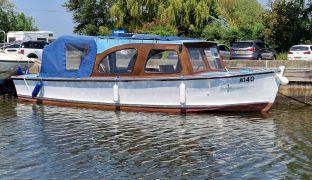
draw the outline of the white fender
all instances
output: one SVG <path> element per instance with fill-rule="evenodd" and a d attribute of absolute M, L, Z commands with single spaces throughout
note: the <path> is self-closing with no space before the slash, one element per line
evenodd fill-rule
<path fill-rule="evenodd" d="M 180 85 L 180 104 L 185 104 L 186 102 L 186 87 L 183 81 L 182 81 Z"/>
<path fill-rule="evenodd" d="M 117 84 L 115 83 L 113 87 L 113 98 L 115 103 L 119 102 L 119 88 Z"/>
<path fill-rule="evenodd" d="M 281 85 L 286 85 L 290 82 L 289 81 L 286 77 L 279 75 L 281 74 L 276 74 L 276 76 L 280 82 Z"/>
<path fill-rule="evenodd" d="M 290 82 L 289 81 L 286 77 L 283 76 L 285 70 L 285 66 L 281 66 L 279 67 L 278 68 L 276 74 L 276 76 L 279 81 L 281 85 L 286 85 Z"/>

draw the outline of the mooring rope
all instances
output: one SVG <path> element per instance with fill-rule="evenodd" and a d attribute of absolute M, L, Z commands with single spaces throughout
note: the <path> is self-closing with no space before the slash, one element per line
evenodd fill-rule
<path fill-rule="evenodd" d="M 302 101 L 297 99 L 290 96 L 288 96 L 282 93 L 278 92 L 279 94 L 283 96 L 293 100 L 301 103 L 308 106 L 311 106 L 312 104 L 308 103 Z"/>

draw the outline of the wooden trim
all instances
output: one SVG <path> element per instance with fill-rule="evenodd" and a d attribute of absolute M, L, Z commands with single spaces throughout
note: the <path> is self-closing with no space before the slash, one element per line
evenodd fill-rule
<path fill-rule="evenodd" d="M 91 75 L 91 77 L 108 77 L 125 76 L 129 76 L 135 73 L 136 65 L 140 55 L 142 54 L 142 51 L 140 50 L 141 51 L 137 50 L 142 48 L 143 45 L 141 44 L 124 44 L 126 45 L 121 45 L 113 47 L 101 53 L 96 55 L 96 59 L 94 63 L 93 69 Z M 136 49 L 137 53 L 136 62 L 135 60 L 134 68 L 132 72 L 128 74 L 104 74 L 100 73 L 98 68 L 103 58 L 112 53 L 124 49 Z"/>
<path fill-rule="evenodd" d="M 93 69 L 91 76 L 92 77 L 114 77 L 118 76 L 123 77 L 149 77 L 170 76 L 176 76 L 180 77 L 182 73 L 183 74 L 185 75 L 190 74 L 189 72 L 184 70 L 185 65 L 182 63 L 183 59 L 180 59 L 182 67 L 182 71 L 179 73 L 145 73 L 145 72 L 144 68 L 147 61 L 148 56 L 151 49 L 159 49 L 174 50 L 178 52 L 179 59 L 181 57 L 180 53 L 179 53 L 182 45 L 180 44 L 157 44 L 147 43 L 145 44 L 128 44 L 116 46 L 105 51 L 103 53 L 97 54 Z M 112 53 L 124 49 L 136 49 L 137 51 L 137 57 L 135 62 L 133 71 L 131 73 L 127 74 L 108 74 L 110 75 L 103 74 L 98 72 L 98 67 L 102 59 L 108 55 Z"/>
<path fill-rule="evenodd" d="M 183 69 L 182 62 L 181 64 L 181 59 L 179 53 L 181 45 L 179 48 L 179 50 L 172 48 L 174 49 L 162 48 L 154 48 L 150 49 L 149 53 L 148 54 L 147 58 L 143 67 L 145 67 L 143 68 L 144 70 L 144 74 L 148 74 L 152 76 L 155 76 L 157 74 L 168 75 L 172 75 L 176 76 L 177 74 L 181 74 L 181 73 Z M 161 72 L 147 72 L 145 68 L 147 66 L 147 64 L 151 57 L 150 58 L 150 54 L 152 50 L 161 51 L 173 51 L 177 53 L 178 57 L 178 63 L 180 63 L 181 69 L 179 72 L 173 72 L 169 73 Z"/>
<path fill-rule="evenodd" d="M 47 105 L 66 107 L 74 107 L 85 108 L 100 109 L 116 111 L 116 110 L 125 111 L 134 111 L 153 112 L 176 113 L 188 113 L 195 112 L 218 111 L 239 111 L 243 112 L 248 111 L 260 111 L 265 112 L 269 110 L 272 106 L 272 103 L 267 102 L 267 103 L 244 104 L 240 105 L 221 106 L 209 107 L 195 107 L 185 108 L 174 106 L 176 107 L 142 107 L 134 106 L 126 105 L 128 106 L 121 105 L 115 104 L 117 105 L 95 104 L 84 103 L 76 102 L 69 102 L 57 100 L 46 100 L 40 99 L 21 96 L 18 96 L 18 99 L 22 102 L 27 103 L 35 103 Z"/>

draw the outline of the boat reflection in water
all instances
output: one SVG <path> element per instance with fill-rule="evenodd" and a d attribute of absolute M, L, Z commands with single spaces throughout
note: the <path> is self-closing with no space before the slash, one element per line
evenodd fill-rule
<path fill-rule="evenodd" d="M 0 167 L 0 176 L 4 179 L 19 179 L 23 178 L 38 179 L 50 178 L 55 179 L 85 179 L 91 177 L 95 179 L 156 179 L 171 178 L 194 179 L 235 179 L 243 177 L 247 179 L 282 179 L 287 176 L 292 179 L 309 178 L 311 170 L 311 132 L 312 124 L 310 120 L 312 109 L 308 107 L 294 110 L 290 107 L 283 109 L 271 109 L 268 117 L 264 118 L 258 113 L 222 113 L 181 115 L 177 114 L 107 111 L 91 109 L 37 105 L 20 103 L 15 100 L 0 101 L 0 117 L 5 117 L 0 120 L 0 152 L 1 156 Z"/>
<path fill-rule="evenodd" d="M 40 74 L 19 76 L 13 77 L 18 97 L 24 100 L 54 104 L 84 107 L 104 108 L 114 110 L 173 112 L 226 111 L 269 111 L 274 101 L 280 84 L 287 84 L 288 80 L 282 76 L 284 69 L 279 67 L 279 71 L 267 70 L 228 72 L 220 58 L 216 43 L 198 40 L 174 37 L 165 37 L 145 35 L 134 35 L 130 37 L 102 37 L 64 36 L 59 38 L 44 49 Z"/>

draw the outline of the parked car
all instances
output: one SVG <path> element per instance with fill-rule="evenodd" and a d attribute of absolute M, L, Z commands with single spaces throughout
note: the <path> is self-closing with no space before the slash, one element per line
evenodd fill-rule
<path fill-rule="evenodd" d="M 13 53 L 17 53 L 19 48 L 20 48 L 21 44 L 21 42 L 12 42 L 14 43 L 5 44 L 4 47 L 1 47 L 2 50 L 2 48 L 6 51 L 4 52 Z"/>
<path fill-rule="evenodd" d="M 218 44 L 218 46 L 219 52 L 223 59 L 225 60 L 229 60 L 230 58 L 230 51 L 229 47 L 223 44 Z"/>
<path fill-rule="evenodd" d="M 254 40 L 250 41 L 240 41 L 234 42 L 231 48 L 230 47 L 231 55 L 231 59 L 241 59 L 260 60 L 264 59 L 269 60 L 275 60 L 276 58 L 276 53 L 272 48 L 267 45 L 262 41 Z"/>
<path fill-rule="evenodd" d="M 291 47 L 289 52 L 288 53 L 288 60 L 312 60 L 312 45 L 296 45 Z"/>
<path fill-rule="evenodd" d="M 27 57 L 30 58 L 35 58 L 41 60 L 42 56 L 43 49 L 48 43 L 44 41 L 25 41 L 27 42 L 22 42 L 22 44 L 14 44 L 5 48 L 5 51 L 11 53 L 18 53 L 22 54 Z"/>

